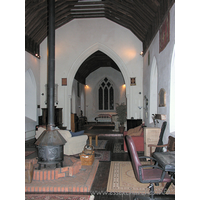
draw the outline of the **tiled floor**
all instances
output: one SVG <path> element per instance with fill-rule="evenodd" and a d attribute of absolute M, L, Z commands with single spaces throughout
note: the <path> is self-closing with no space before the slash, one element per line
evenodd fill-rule
<path fill-rule="evenodd" d="M 120 199 L 127 200 L 133 199 L 134 195 L 133 194 L 127 195 L 122 195 L 124 194 L 119 195 L 115 195 L 106 193 L 107 184 L 109 172 L 110 164 L 110 162 L 99 162 L 99 166 L 94 180 L 93 184 L 89 193 L 88 192 L 85 194 L 94 194 L 95 196 L 95 200 L 101 200 L 105 199 L 116 200 Z M 114 144 L 117 143 L 123 142 L 123 137 L 116 136 L 114 137 L 101 136 L 101 134 L 116 134 L 116 132 L 113 132 L 112 129 L 95 129 L 91 128 L 91 124 L 84 127 L 86 133 L 95 133 L 99 134 L 99 140 L 108 140 L 108 142 L 106 145 L 105 151 L 111 151 L 111 161 L 130 161 L 128 153 L 113 153 Z M 35 150 L 35 148 L 33 144 L 33 141 L 28 141 L 30 142 L 26 142 L 26 150 Z M 36 152 L 25 158 L 33 158 L 37 156 L 37 152 Z M 169 196 L 168 194 L 168 199 L 173 200 L 171 199 L 175 199 L 175 195 Z M 166 197 L 162 197 L 161 199 L 166 199 Z"/>

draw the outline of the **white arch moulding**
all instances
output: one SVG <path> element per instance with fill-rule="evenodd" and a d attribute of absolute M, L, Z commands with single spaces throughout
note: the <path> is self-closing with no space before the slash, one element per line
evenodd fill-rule
<path fill-rule="evenodd" d="M 130 118 L 129 107 L 130 109 L 130 98 L 129 100 L 130 94 L 129 96 L 130 90 L 130 85 L 128 73 L 129 75 L 130 73 L 122 60 L 113 50 L 106 46 L 100 43 L 95 43 L 95 44 L 91 46 L 87 49 L 79 56 L 77 58 L 71 67 L 68 73 L 66 73 L 67 75 L 67 79 L 68 85 L 66 88 L 65 94 L 66 94 L 65 98 L 64 113 L 63 112 L 64 118 L 65 119 L 63 122 L 67 127 L 69 130 L 71 127 L 71 107 L 70 105 L 72 93 L 72 87 L 74 78 L 76 73 L 78 69 L 85 60 L 92 54 L 99 50 L 100 51 L 101 51 L 107 55 L 117 64 L 123 75 L 126 86 L 127 109 L 127 118 Z"/>

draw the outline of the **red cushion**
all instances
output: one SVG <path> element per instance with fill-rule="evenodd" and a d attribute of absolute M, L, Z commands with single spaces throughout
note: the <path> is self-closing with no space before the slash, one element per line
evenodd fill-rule
<path fill-rule="evenodd" d="M 136 150 L 139 151 L 144 151 L 144 130 L 140 136 L 132 136 L 132 138 L 136 147 Z M 126 145 L 125 139 L 125 135 L 127 135 L 127 131 L 124 131 L 124 151 L 128 151 Z"/>

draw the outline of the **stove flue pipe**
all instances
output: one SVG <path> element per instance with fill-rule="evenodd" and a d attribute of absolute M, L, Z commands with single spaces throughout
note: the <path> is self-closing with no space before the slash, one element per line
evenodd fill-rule
<path fill-rule="evenodd" d="M 63 147 L 66 142 L 66 141 L 62 136 L 55 128 L 54 116 L 55 112 L 54 101 L 54 97 L 55 75 L 55 0 L 48 0 L 49 10 L 49 29 L 47 49 L 48 50 L 47 54 L 48 70 L 48 80 L 47 97 L 48 115 L 48 119 L 47 130 L 43 131 L 41 135 L 39 137 L 35 144 L 37 145 L 38 151 L 38 162 L 39 166 L 38 169 L 40 169 L 42 164 L 45 166 L 47 163 L 47 165 L 56 164 L 56 168 L 59 162 L 60 163 L 62 168 L 63 164 L 62 163 L 64 158 L 63 149 Z"/>
<path fill-rule="evenodd" d="M 47 92 L 47 99 L 48 115 L 48 119 L 47 130 L 54 130 L 55 124 L 54 118 L 55 112 L 54 102 L 54 98 L 55 74 L 55 0 L 48 0 L 49 4 L 49 24 L 48 33 L 49 31 L 48 38 L 47 54 L 48 58 L 48 76 L 47 78 L 48 82 L 47 87 L 48 85 Z"/>

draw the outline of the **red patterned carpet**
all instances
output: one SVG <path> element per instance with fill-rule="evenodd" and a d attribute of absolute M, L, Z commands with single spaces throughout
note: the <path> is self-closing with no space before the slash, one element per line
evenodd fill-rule
<path fill-rule="evenodd" d="M 97 150 L 99 151 L 95 151 L 95 158 L 98 159 L 100 160 L 98 161 L 110 161 L 110 151 L 101 151 Z"/>
<path fill-rule="evenodd" d="M 88 200 L 90 199 L 90 195 L 79 195 L 63 194 L 26 194 L 25 196 L 25 200 Z"/>

